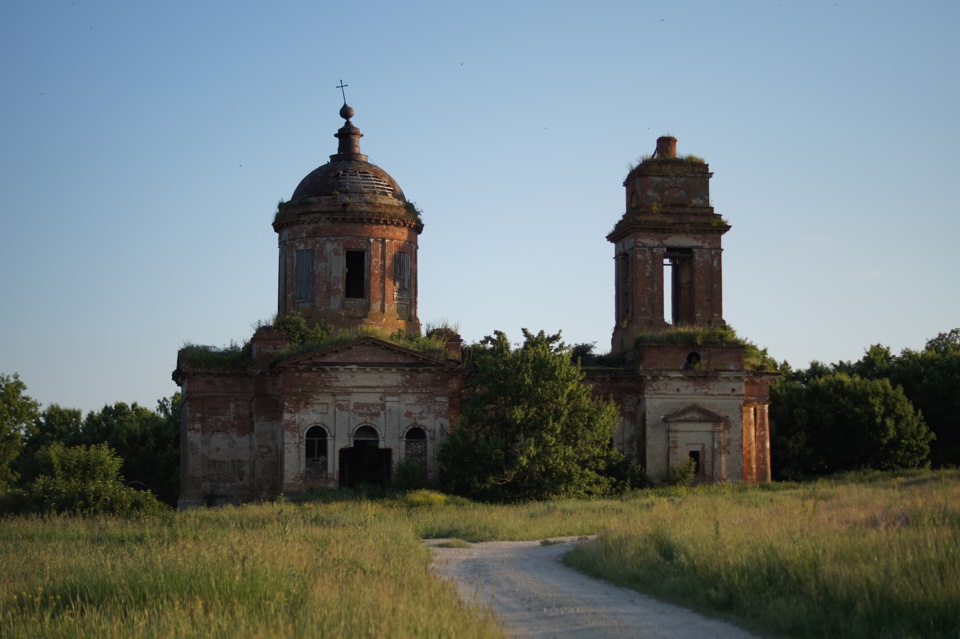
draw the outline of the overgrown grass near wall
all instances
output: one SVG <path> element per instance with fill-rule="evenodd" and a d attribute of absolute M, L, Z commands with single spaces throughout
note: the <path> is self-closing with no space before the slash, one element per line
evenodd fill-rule
<path fill-rule="evenodd" d="M 775 485 L 766 490 L 727 486 L 659 495 L 638 501 L 633 513 L 566 557 L 569 564 L 589 573 L 683 605 L 728 615 L 764 632 L 793 637 L 931 638 L 960 636 L 960 477 L 954 472 L 893 478 L 881 476 L 870 481 L 821 482 L 807 485 Z"/>
<path fill-rule="evenodd" d="M 730 616 L 769 634 L 798 637 L 958 637 L 960 627 L 960 473 L 950 472 L 799 485 L 735 486 L 641 492 L 622 500 L 562 501 L 506 506 L 476 504 L 426 491 L 380 501 L 346 498 L 347 493 L 317 495 L 323 502 L 270 504 L 177 513 L 135 520 L 107 518 L 10 518 L 0 521 L 0 637 L 467 637 L 499 637 L 502 632 L 494 620 L 458 601 L 453 587 L 429 573 L 430 553 L 420 542 L 421 537 L 455 537 L 469 541 L 532 539 L 601 533 L 568 558 L 571 563 L 589 572 L 680 603 Z"/>
<path fill-rule="evenodd" d="M 514 505 L 498 505 L 473 503 L 457 498 L 448 498 L 423 490 L 420 494 L 434 496 L 448 503 L 445 507 L 424 507 L 416 492 L 401 503 L 413 505 L 406 514 L 418 535 L 424 538 L 439 538 L 452 537 L 471 542 L 506 540 L 540 540 L 552 537 L 590 535 L 607 528 L 630 514 L 636 508 L 634 499 L 616 500 L 562 500 Z"/>

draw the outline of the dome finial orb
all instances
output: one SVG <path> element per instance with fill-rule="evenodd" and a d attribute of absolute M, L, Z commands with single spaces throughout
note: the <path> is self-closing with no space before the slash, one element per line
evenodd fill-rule
<path fill-rule="evenodd" d="M 343 83 L 342 78 L 339 85 L 337 86 L 341 91 L 343 99 L 343 105 L 339 112 L 340 116 L 349 123 L 350 120 L 355 113 L 353 109 L 346 103 L 345 92 L 345 87 L 350 86 Z"/>

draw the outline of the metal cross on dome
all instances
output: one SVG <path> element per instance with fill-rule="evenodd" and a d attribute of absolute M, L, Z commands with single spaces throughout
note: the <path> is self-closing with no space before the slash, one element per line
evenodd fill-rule
<path fill-rule="evenodd" d="M 335 88 L 337 88 L 341 89 L 344 104 L 346 104 L 345 93 L 344 88 L 350 86 L 343 83 L 342 78 L 339 85 Z"/>

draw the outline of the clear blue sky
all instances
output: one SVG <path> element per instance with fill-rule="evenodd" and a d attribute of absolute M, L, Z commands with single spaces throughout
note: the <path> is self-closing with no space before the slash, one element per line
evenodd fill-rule
<path fill-rule="evenodd" d="M 568 342 L 595 342 L 606 351 L 614 319 L 612 246 L 604 239 L 624 210 L 623 182 L 629 162 L 653 150 L 658 134 L 677 136 L 679 153 L 703 156 L 713 169 L 712 203 L 733 225 L 724 242 L 725 318 L 739 333 L 795 366 L 859 358 L 871 343 L 917 349 L 937 333 L 960 326 L 958 176 L 960 149 L 960 4 L 954 1 L 588 2 L 117 2 L 9 0 L 0 4 L 0 373 L 19 372 L 35 400 L 90 410 L 121 400 L 152 406 L 177 390 L 169 376 L 184 342 L 219 345 L 248 339 L 257 320 L 268 320 L 276 310 L 276 236 L 270 225 L 277 200 L 288 199 L 301 178 L 334 153 L 342 77 L 369 159 L 389 172 L 424 212 L 426 227 L 420 239 L 420 319 L 457 321 L 468 342 L 500 329 L 519 340 L 521 327 L 563 332 Z"/>

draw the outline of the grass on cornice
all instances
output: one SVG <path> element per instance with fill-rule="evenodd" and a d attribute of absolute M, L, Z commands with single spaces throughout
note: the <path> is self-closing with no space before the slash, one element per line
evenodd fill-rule
<path fill-rule="evenodd" d="M 699 156 L 691 154 L 669 158 L 654 157 L 650 154 L 643 154 L 635 161 L 628 164 L 628 174 L 632 172 L 643 164 L 655 162 L 660 163 L 673 163 L 706 164 L 705 159 Z"/>
<path fill-rule="evenodd" d="M 279 354 L 278 360 L 285 360 L 298 356 L 326 349 L 335 346 L 345 344 L 365 338 L 373 338 L 381 340 L 434 357 L 443 357 L 445 352 L 446 344 L 445 340 L 419 335 L 408 335 L 401 331 L 391 332 L 385 328 L 373 327 L 359 327 L 355 329 L 338 330 L 297 343 L 293 343 Z"/>
<path fill-rule="evenodd" d="M 769 355 L 766 348 L 762 349 L 750 341 L 738 336 L 733 328 L 727 324 L 712 326 L 678 326 L 662 331 L 645 333 L 638 335 L 635 341 L 635 347 L 650 344 L 663 344 L 697 346 L 744 346 L 744 365 L 747 370 L 775 372 L 779 367 L 777 361 Z"/>
<path fill-rule="evenodd" d="M 196 368 L 210 368 L 243 370 L 249 366 L 252 360 L 252 348 L 249 342 L 242 345 L 232 341 L 228 346 L 218 347 L 186 343 L 181 350 L 186 356 L 186 360 L 189 366 Z"/>

